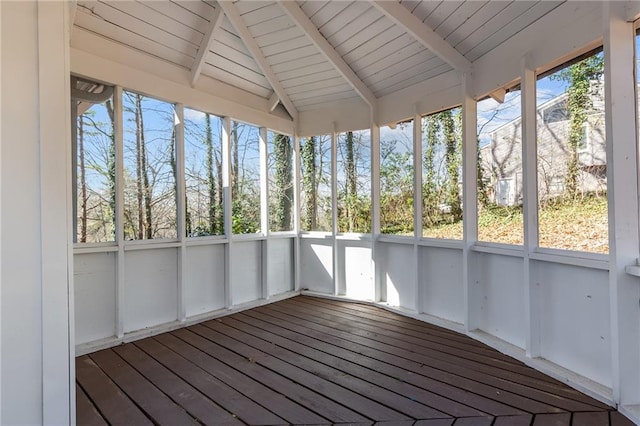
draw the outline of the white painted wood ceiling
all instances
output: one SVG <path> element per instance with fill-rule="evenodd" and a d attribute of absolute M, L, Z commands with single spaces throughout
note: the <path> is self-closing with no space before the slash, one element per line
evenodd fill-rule
<path fill-rule="evenodd" d="M 76 7 L 72 42 L 90 33 L 190 71 L 193 86 L 202 78 L 212 78 L 271 101 L 274 108 L 279 101 L 292 117 L 299 112 L 323 108 L 340 101 L 361 99 L 370 104 L 379 98 L 455 69 L 461 70 L 559 6 L 562 1 L 421 1 L 417 0 L 347 1 L 253 1 L 175 0 L 169 1 L 79 0 Z"/>

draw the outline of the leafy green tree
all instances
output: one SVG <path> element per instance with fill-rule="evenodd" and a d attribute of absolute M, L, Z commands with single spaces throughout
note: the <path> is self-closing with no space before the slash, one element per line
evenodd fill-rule
<path fill-rule="evenodd" d="M 284 231 L 291 230 L 292 219 L 291 215 L 292 211 L 293 199 L 292 149 L 290 137 L 280 134 L 275 134 L 273 141 L 274 173 L 274 184 L 270 195 L 273 201 L 273 210 L 271 228 L 275 231 Z"/>
<path fill-rule="evenodd" d="M 592 95 L 593 91 L 592 82 L 601 80 L 604 70 L 604 54 L 599 53 L 574 64 L 562 70 L 551 78 L 567 82 L 569 86 L 567 92 L 568 96 L 567 105 L 570 117 L 570 125 L 568 145 L 569 153 L 567 161 L 567 172 L 565 178 L 565 190 L 568 196 L 573 198 L 577 195 L 578 189 L 579 162 L 578 149 L 583 138 L 583 127 L 589 113 L 593 107 Z"/>
<path fill-rule="evenodd" d="M 313 136 L 306 139 L 301 149 L 302 170 L 303 174 L 302 179 L 302 185 L 305 197 L 305 210 L 303 214 L 303 229 L 308 230 L 312 230 L 316 229 L 317 221 L 317 185 L 316 154 L 316 137 Z"/>

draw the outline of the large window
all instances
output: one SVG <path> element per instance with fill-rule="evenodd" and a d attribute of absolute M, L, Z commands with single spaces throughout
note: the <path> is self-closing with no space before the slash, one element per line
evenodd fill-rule
<path fill-rule="evenodd" d="M 323 231 L 328 232 L 332 231 L 332 204 L 331 181 L 331 137 L 328 135 L 308 137 L 300 141 L 301 169 L 302 179 L 301 186 L 302 194 L 301 221 L 302 231 Z"/>
<path fill-rule="evenodd" d="M 184 108 L 184 144 L 185 166 L 186 201 L 185 233 L 189 237 L 197 237 L 224 234 L 223 201 L 222 149 L 221 145 L 222 119 L 218 117 L 192 109 Z"/>
<path fill-rule="evenodd" d="M 413 195 L 413 120 L 401 123 L 393 127 L 387 126 L 380 128 L 380 185 L 381 207 L 380 215 L 381 227 L 381 232 L 387 234 L 412 235 L 414 230 Z"/>
<path fill-rule="evenodd" d="M 269 225 L 270 231 L 289 231 L 293 229 L 294 185 L 293 150 L 292 139 L 288 136 L 272 132 L 268 132 L 268 165 L 269 209 Z"/>
<path fill-rule="evenodd" d="M 523 211 L 523 173 L 522 150 L 521 94 L 519 89 L 512 89 L 506 93 L 503 102 L 488 98 L 478 102 L 478 138 L 478 174 L 477 178 L 478 194 L 478 239 L 482 241 L 522 245 L 524 240 Z M 552 109 L 544 115 L 545 119 L 552 122 L 563 115 Z"/>
<path fill-rule="evenodd" d="M 176 218 L 176 182 L 177 182 L 175 116 L 174 105 L 135 93 L 125 91 L 123 94 L 124 134 L 124 235 L 126 240 L 138 240 L 177 237 Z"/>
<path fill-rule="evenodd" d="M 115 240 L 116 192 L 116 157 L 114 127 L 114 112 L 113 99 L 109 98 L 105 102 L 95 104 L 74 100 L 77 117 L 76 136 L 76 213 L 77 224 L 75 241 L 82 243 L 110 242 Z M 84 82 L 80 84 L 89 85 Z"/>
<path fill-rule="evenodd" d="M 232 228 L 234 234 L 244 234 L 257 233 L 261 231 L 260 164 L 260 148 L 259 129 L 260 128 L 232 120 L 230 137 L 231 155 L 231 175 L 232 211 Z"/>
<path fill-rule="evenodd" d="M 604 84 L 604 54 L 600 52 L 567 64 L 547 75 L 542 75 L 537 84 L 537 142 L 539 245 L 543 247 L 604 253 L 608 252 L 607 188 L 606 173 L 607 163 L 606 154 Z M 554 111 L 554 120 L 545 119 L 545 111 Z"/>
<path fill-rule="evenodd" d="M 369 233 L 371 229 L 371 156 L 370 135 L 369 131 L 344 132 L 338 136 L 337 154 L 338 220 L 338 232 L 346 233 L 350 232 L 361 233 Z"/>
<path fill-rule="evenodd" d="M 461 108 L 454 108 L 426 116 L 422 118 L 422 146 L 423 166 L 422 175 L 423 185 L 422 189 L 423 209 L 423 237 L 462 239 L 462 145 Z"/>

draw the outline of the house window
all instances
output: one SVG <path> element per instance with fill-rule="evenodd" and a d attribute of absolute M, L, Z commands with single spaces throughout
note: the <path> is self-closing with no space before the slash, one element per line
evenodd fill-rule
<path fill-rule="evenodd" d="M 541 94 L 546 95 L 546 104 L 558 105 L 564 104 L 567 110 L 566 121 L 557 121 L 550 127 L 546 114 L 538 112 L 537 135 L 538 208 L 539 247 L 601 253 L 608 253 L 607 181 L 602 172 L 607 166 L 604 111 L 605 105 L 601 101 L 604 95 L 604 57 L 602 51 L 596 51 L 578 61 L 572 61 L 539 78 L 537 83 L 538 97 L 538 110 L 545 108 Z"/>
<path fill-rule="evenodd" d="M 338 232 L 345 233 L 369 233 L 371 229 L 371 155 L 370 130 L 340 133 L 337 140 L 337 171 L 336 176 L 337 180 L 338 222 Z"/>
<path fill-rule="evenodd" d="M 381 232 L 386 234 L 413 235 L 414 228 L 413 201 L 413 120 L 398 124 L 393 127 L 387 126 L 380 128 L 380 185 L 381 207 L 380 215 L 381 225 Z"/>
<path fill-rule="evenodd" d="M 176 157 L 176 137 L 175 126 L 177 122 L 174 105 L 129 91 L 124 91 L 122 96 L 124 121 L 124 237 L 128 240 L 140 240 L 177 238 L 176 184 L 177 180 Z"/>
<path fill-rule="evenodd" d="M 558 101 L 552 105 L 548 107 L 543 109 L 542 114 L 544 124 L 548 124 L 569 120 L 569 111 L 568 111 L 566 99 L 563 99 Z"/>
<path fill-rule="evenodd" d="M 332 232 L 332 199 L 331 176 L 331 135 L 326 135 L 308 137 L 300 141 L 301 171 L 302 178 L 301 187 L 302 196 L 301 217 L 301 228 L 305 231 L 315 231 Z"/>
<path fill-rule="evenodd" d="M 268 144 L 268 188 L 269 198 L 269 225 L 270 231 L 276 232 L 283 231 L 291 231 L 293 226 L 294 189 L 293 182 L 294 171 L 293 162 L 293 147 L 292 138 L 286 135 L 272 132 L 268 132 L 267 138 Z"/>
<path fill-rule="evenodd" d="M 457 107 L 422 117 L 422 183 L 423 237 L 453 239 L 462 239 L 462 147 L 461 108 Z"/>
<path fill-rule="evenodd" d="M 223 204 L 222 145 L 222 118 L 192 109 L 184 108 L 184 142 L 186 194 L 185 231 L 187 237 L 198 237 L 224 234 Z"/>

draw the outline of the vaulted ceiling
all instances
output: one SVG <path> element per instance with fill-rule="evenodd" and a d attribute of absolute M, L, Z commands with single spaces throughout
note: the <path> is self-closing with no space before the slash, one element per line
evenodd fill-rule
<path fill-rule="evenodd" d="M 466 71 L 471 64 L 559 6 L 562 1 L 422 1 L 418 0 L 344 1 L 249 1 L 178 0 L 163 1 L 80 0 L 75 7 L 72 44 L 90 34 L 156 58 L 188 71 L 191 86 L 197 86 L 203 79 L 210 78 L 267 100 L 272 111 L 280 105 L 294 118 L 301 112 L 324 108 L 338 102 L 360 100 L 371 106 L 380 98 L 453 70 Z"/>

